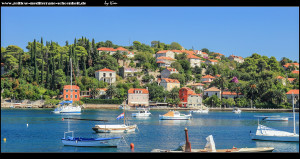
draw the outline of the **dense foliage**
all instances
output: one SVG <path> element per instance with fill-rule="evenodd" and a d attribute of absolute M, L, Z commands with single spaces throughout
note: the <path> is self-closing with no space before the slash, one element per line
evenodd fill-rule
<path fill-rule="evenodd" d="M 2 75 L 1 82 L 2 98 L 28 99 L 31 100 L 45 99 L 51 103 L 50 99 L 58 99 L 61 94 L 64 85 L 70 84 L 70 57 L 72 60 L 73 66 L 73 83 L 79 86 L 82 91 L 86 91 L 91 90 L 91 95 L 93 99 L 97 94 L 95 93 L 97 88 L 107 88 L 107 95 L 109 99 L 113 99 L 118 102 L 127 98 L 127 91 L 131 88 L 144 88 L 148 87 L 150 94 L 150 100 L 161 102 L 168 102 L 174 105 L 179 104 L 178 95 L 178 88 L 171 91 L 165 91 L 162 86 L 158 86 L 154 76 L 149 74 L 150 72 L 161 71 L 157 66 L 156 59 L 154 55 L 157 51 L 170 49 L 181 50 L 182 46 L 175 41 L 170 44 L 166 44 L 159 41 L 152 41 L 150 46 L 139 42 L 140 41 L 134 41 L 131 46 L 123 46 L 124 48 L 135 52 L 135 57 L 130 59 L 119 52 L 113 55 L 106 54 L 105 52 L 98 53 L 97 47 L 111 47 L 116 48 L 121 46 L 113 44 L 110 40 L 96 43 L 94 39 L 90 40 L 83 37 L 75 40 L 71 45 L 67 40 L 64 46 L 60 46 L 57 42 L 49 41 L 44 42 L 42 37 L 39 41 L 35 39 L 26 46 L 27 52 L 15 45 L 10 45 L 6 47 L 1 47 L 1 63 L 3 63 L 7 73 Z M 216 59 L 220 61 L 217 65 L 203 64 L 192 69 L 185 53 L 175 56 L 176 62 L 172 63 L 171 67 L 175 68 L 180 72 L 177 74 L 173 74 L 168 78 L 178 79 L 182 87 L 194 82 L 200 82 L 202 77 L 201 73 L 209 74 L 213 76 L 221 75 L 210 84 L 205 86 L 205 88 L 214 86 L 220 89 L 243 94 L 243 98 L 217 100 L 214 96 L 208 98 L 204 97 L 203 101 L 206 105 L 215 106 L 225 105 L 230 106 L 249 106 L 252 100 L 252 105 L 264 107 L 287 107 L 291 106 L 286 102 L 286 92 L 291 89 L 299 89 L 299 76 L 291 72 L 296 68 L 290 67 L 285 70 L 281 65 L 294 62 L 284 56 L 279 62 L 274 56 L 268 57 L 254 53 L 250 56 L 245 58 L 242 64 L 230 60 L 223 56 L 217 59 L 217 55 L 203 47 L 202 51 L 208 53 L 210 59 Z M 142 73 L 136 73 L 137 77 L 129 77 L 125 79 L 117 76 L 117 81 L 115 85 L 108 86 L 108 84 L 95 78 L 95 71 L 104 68 L 108 68 L 112 70 L 119 71 L 121 61 L 128 61 L 129 66 L 143 69 Z M 297 78 L 291 83 L 287 81 L 285 85 L 275 77 L 280 76 L 287 78 Z M 107 101 L 103 99 L 98 101 L 104 103 Z M 91 100 L 84 99 L 85 103 Z M 200 57 L 203 61 L 206 59 Z"/>

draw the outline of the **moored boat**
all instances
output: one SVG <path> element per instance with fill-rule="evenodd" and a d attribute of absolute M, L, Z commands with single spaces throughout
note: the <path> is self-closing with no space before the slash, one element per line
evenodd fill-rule
<path fill-rule="evenodd" d="M 169 111 L 169 112 L 163 115 L 159 115 L 159 119 L 162 120 L 189 120 L 192 116 L 191 114 L 185 115 L 187 114 L 182 114 L 177 111 Z"/>
<path fill-rule="evenodd" d="M 142 109 L 141 109 L 136 113 L 132 113 L 132 117 L 149 117 L 151 115 L 150 111 L 144 108 Z"/>
<path fill-rule="evenodd" d="M 68 136 L 67 138 L 63 138 L 61 139 L 63 144 L 66 146 L 72 146 L 89 147 L 117 147 L 117 146 L 121 139 L 121 137 L 102 138 L 79 138 L 81 137 L 76 138 Z"/>
<path fill-rule="evenodd" d="M 238 114 L 242 113 L 240 112 L 242 111 L 238 108 L 234 108 L 233 111 L 233 113 Z"/>

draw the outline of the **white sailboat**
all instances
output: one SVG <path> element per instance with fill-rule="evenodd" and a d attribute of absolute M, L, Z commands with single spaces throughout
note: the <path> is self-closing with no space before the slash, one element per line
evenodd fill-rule
<path fill-rule="evenodd" d="M 100 133 L 122 133 L 133 132 L 137 129 L 137 125 L 136 124 L 132 125 L 127 124 L 126 126 L 125 121 L 125 109 L 123 109 L 123 113 L 118 116 L 117 119 L 118 120 L 122 118 L 124 118 L 124 124 L 107 125 L 106 124 L 102 125 L 96 125 L 92 128 L 95 132 Z"/>
<path fill-rule="evenodd" d="M 70 101 L 64 101 L 60 103 L 61 105 L 61 106 L 57 108 L 53 111 L 52 112 L 56 114 L 65 113 L 81 113 L 81 106 L 78 105 L 78 106 L 73 105 L 73 101 L 72 100 Z M 72 60 L 70 57 L 70 66 L 71 70 L 70 73 L 71 75 L 70 74 L 71 84 L 71 93 L 73 93 L 72 86 Z M 65 105 L 66 104 L 68 105 Z"/>
<path fill-rule="evenodd" d="M 286 141 L 299 142 L 299 134 L 296 134 L 295 122 L 295 118 L 294 101 L 294 97 L 292 94 L 293 100 L 293 117 L 294 127 L 294 131 L 293 133 L 285 131 L 275 129 L 267 127 L 267 126 L 262 125 L 258 123 L 258 127 L 256 133 L 257 134 L 251 133 L 250 134 L 252 140 L 259 140 L 276 141 Z"/>
<path fill-rule="evenodd" d="M 185 115 L 187 114 L 182 114 L 177 111 L 169 111 L 169 112 L 163 115 L 159 115 L 159 119 L 162 120 L 189 120 L 192 116 L 191 114 Z"/>
<path fill-rule="evenodd" d="M 74 132 L 72 131 L 70 131 L 69 120 L 68 121 L 68 131 L 64 132 L 64 136 L 61 140 L 64 146 L 68 146 L 85 147 L 117 147 L 120 141 L 123 137 L 119 137 L 99 138 L 88 138 L 78 137 L 74 137 Z M 67 134 L 71 132 L 72 136 L 67 136 L 66 138 L 66 134 Z M 78 119 L 81 120 L 87 120 L 85 119 Z M 65 118 L 68 119 L 73 119 L 71 118 Z"/>

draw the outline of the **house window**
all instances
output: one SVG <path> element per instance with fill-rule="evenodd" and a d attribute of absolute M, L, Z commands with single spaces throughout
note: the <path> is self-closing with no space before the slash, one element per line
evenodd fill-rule
<path fill-rule="evenodd" d="M 71 100 L 73 97 L 73 95 L 71 95 Z"/>
<path fill-rule="evenodd" d="M 77 92 L 77 90 L 74 91 Z"/>
<path fill-rule="evenodd" d="M 103 73 L 103 77 L 106 77 L 106 73 Z"/>
<path fill-rule="evenodd" d="M 110 73 L 110 77 L 112 77 L 112 73 Z"/>
<path fill-rule="evenodd" d="M 66 89 L 66 92 L 68 92 L 68 89 Z"/>
<path fill-rule="evenodd" d="M 214 94 L 217 95 L 217 93 Z"/>
<path fill-rule="evenodd" d="M 75 95 L 75 98 L 77 98 L 77 95 Z"/>
<path fill-rule="evenodd" d="M 66 98 L 68 98 L 68 95 L 66 95 Z"/>

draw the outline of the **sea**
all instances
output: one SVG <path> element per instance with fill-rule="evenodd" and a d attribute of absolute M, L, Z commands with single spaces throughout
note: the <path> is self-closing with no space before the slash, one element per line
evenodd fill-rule
<path fill-rule="evenodd" d="M 256 132 L 258 122 L 266 126 L 285 131 L 293 132 L 293 114 L 290 112 L 244 112 L 237 114 L 231 112 L 217 111 L 211 111 L 207 114 L 192 114 L 191 120 L 159 120 L 159 116 L 168 112 L 168 110 L 149 110 L 153 114 L 147 118 L 135 118 L 130 115 L 136 111 L 126 111 L 125 114 L 126 119 L 129 124 L 137 124 L 138 128 L 136 132 L 128 133 L 95 133 L 92 129 L 95 125 L 102 124 L 119 124 L 123 123 L 123 119 L 117 120 L 116 117 L 121 114 L 124 110 L 108 110 L 84 109 L 81 114 L 73 114 L 67 115 L 50 113 L 54 109 L 35 109 L 31 108 L 23 109 L 1 108 L 1 152 L 25 152 L 40 153 L 59 152 L 78 152 L 82 153 L 91 152 L 119 153 L 126 152 L 150 152 L 154 149 L 172 150 L 178 148 L 179 144 L 185 141 L 185 133 L 184 129 L 187 128 L 189 140 L 191 144 L 192 149 L 203 149 L 206 143 L 206 137 L 212 135 L 217 149 L 230 149 L 234 147 L 240 148 L 271 147 L 275 148 L 273 152 L 294 152 L 299 153 L 299 142 L 285 142 L 261 141 L 251 140 L 250 136 L 250 132 Z M 61 141 L 64 136 L 64 132 L 68 130 L 68 123 L 70 131 L 74 131 L 74 137 L 106 137 L 123 136 L 123 140 L 119 144 L 118 148 L 88 147 L 82 147 L 64 146 Z M 256 116 L 273 116 L 275 115 L 290 117 L 288 121 L 260 121 Z M 98 120 L 108 120 L 108 122 L 64 119 L 65 118 L 95 119 Z M 296 116 L 296 131 L 299 135 L 299 114 L 297 111 Z M 189 114 L 189 110 L 180 110 L 179 112 L 185 114 Z M 134 149 L 129 148 L 131 143 L 134 144 Z"/>

